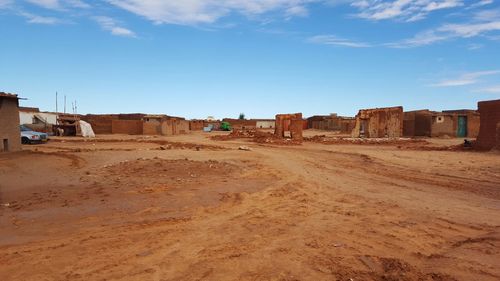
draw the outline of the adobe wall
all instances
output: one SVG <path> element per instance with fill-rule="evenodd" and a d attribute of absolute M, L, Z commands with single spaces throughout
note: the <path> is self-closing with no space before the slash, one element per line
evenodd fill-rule
<path fill-rule="evenodd" d="M 403 107 L 392 107 L 390 108 L 381 108 L 360 110 L 356 118 L 356 125 L 353 131 L 353 137 L 358 137 L 362 136 L 370 138 L 380 138 L 387 137 L 394 138 L 403 136 Z M 366 126 L 365 127 L 362 133 L 362 125 Z"/>
<path fill-rule="evenodd" d="M 143 122 L 140 120 L 112 120 L 112 134 L 122 134 L 135 135 L 139 135 L 143 134 Z"/>
<path fill-rule="evenodd" d="M 193 121 L 189 121 L 189 129 L 192 131 L 202 131 L 205 126 L 203 120 L 191 120 Z"/>
<path fill-rule="evenodd" d="M 144 121 L 143 119 L 143 129 L 142 133 L 145 135 L 160 135 L 162 134 L 162 130 L 161 125 L 162 121 L 161 119 L 153 118 L 148 118 L 146 117 Z"/>
<path fill-rule="evenodd" d="M 134 113 L 132 114 L 99 114 L 97 115 L 93 114 L 89 114 L 81 117 L 81 120 L 88 122 L 92 127 L 93 131 L 97 134 L 113 134 L 112 124 L 113 126 L 113 120 L 133 120 L 137 121 L 142 119 L 145 114 Z"/>
<path fill-rule="evenodd" d="M 456 123 L 455 119 L 453 115 L 433 115 L 432 118 L 431 133 L 431 137 L 444 137 L 442 136 L 456 137 L 457 133 L 457 131 L 455 123 Z"/>
<path fill-rule="evenodd" d="M 430 137 L 432 129 L 432 113 L 427 110 L 421 110 L 423 111 L 418 111 L 404 112 L 403 131 L 403 136 L 407 137 L 422 136 L 426 136 Z"/>
<path fill-rule="evenodd" d="M 477 139 L 476 146 L 481 149 L 491 149 L 499 144 L 497 128 L 500 121 L 500 100 L 492 100 L 490 101 L 483 101 L 478 103 L 478 110 L 480 114 L 480 128 L 479 133 Z"/>
<path fill-rule="evenodd" d="M 304 139 L 302 135 L 304 126 L 307 126 L 307 124 L 302 117 L 302 113 L 297 113 L 293 114 L 280 114 L 276 115 L 275 128 L 275 136 L 280 138 L 284 138 L 286 130 L 290 132 L 292 139 L 300 140 Z"/>
<path fill-rule="evenodd" d="M 189 133 L 190 129 L 189 125 L 189 121 L 180 119 L 179 120 L 175 120 L 176 126 L 175 134 L 185 134 Z"/>
<path fill-rule="evenodd" d="M 480 128 L 480 114 L 469 114 L 467 117 L 468 122 L 467 123 L 467 137 L 472 138 L 477 138 Z"/>
<path fill-rule="evenodd" d="M 11 152 L 20 151 L 22 147 L 21 142 L 19 125 L 20 125 L 19 113 L 18 98 L 10 98 L 0 97 L 0 152 L 4 152 L 7 150 L 4 146 L 4 140 L 7 140 L 8 144 L 8 151 Z"/>
<path fill-rule="evenodd" d="M 233 130 L 255 130 L 257 127 L 257 122 L 254 120 L 249 120 L 229 119 L 225 119 L 222 121 L 228 122 Z"/>

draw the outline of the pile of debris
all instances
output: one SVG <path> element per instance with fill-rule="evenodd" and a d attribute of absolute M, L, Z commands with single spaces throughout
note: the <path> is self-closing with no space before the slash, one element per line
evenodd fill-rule
<path fill-rule="evenodd" d="M 308 142 L 327 144 L 346 144 L 369 145 L 390 145 L 413 144 L 419 144 L 424 145 L 429 143 L 425 140 L 421 139 L 401 138 L 361 138 L 339 137 L 328 137 L 325 135 L 318 135 L 311 137 L 305 137 L 303 141 Z"/>

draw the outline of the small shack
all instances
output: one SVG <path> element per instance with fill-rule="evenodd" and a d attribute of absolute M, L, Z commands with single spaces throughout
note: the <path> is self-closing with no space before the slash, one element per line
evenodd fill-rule
<path fill-rule="evenodd" d="M 352 132 L 352 137 L 381 138 L 397 138 L 403 136 L 403 107 L 399 106 L 397 107 L 366 109 L 360 110 L 356 117 L 356 124 Z"/>
<path fill-rule="evenodd" d="M 19 113 L 19 99 L 17 95 L 8 93 L 0 92 L 0 152 L 13 152 L 21 150 L 21 145 Z"/>
<path fill-rule="evenodd" d="M 480 114 L 480 127 L 479 134 L 477 138 L 476 147 L 480 149 L 488 150 L 496 147 L 500 149 L 500 99 L 498 100 L 482 101 L 478 103 L 478 110 Z"/>

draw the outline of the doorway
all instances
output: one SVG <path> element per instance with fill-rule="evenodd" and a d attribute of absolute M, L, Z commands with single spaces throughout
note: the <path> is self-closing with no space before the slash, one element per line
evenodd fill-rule
<path fill-rule="evenodd" d="M 460 116 L 459 115 L 458 120 L 457 137 L 467 137 L 467 116 Z"/>
<path fill-rule="evenodd" d="M 8 139 L 3 139 L 3 150 L 4 152 L 8 152 L 9 150 L 9 143 Z"/>

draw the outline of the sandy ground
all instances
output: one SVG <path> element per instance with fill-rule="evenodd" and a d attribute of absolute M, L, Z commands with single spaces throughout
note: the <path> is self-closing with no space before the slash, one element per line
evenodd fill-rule
<path fill-rule="evenodd" d="M 99 136 L 95 141 L 72 138 L 56 139 L 44 145 L 25 146 L 22 153 L 0 155 L 0 280 L 500 280 L 500 154 L 496 152 L 439 151 L 412 149 L 397 145 L 362 145 L 305 143 L 298 146 L 281 146 L 253 143 L 246 140 L 214 141 L 201 132 L 172 137 Z M 431 140 L 433 146 L 444 146 L 461 143 L 461 139 Z M 242 145 L 250 147 L 251 151 L 237 150 Z"/>

